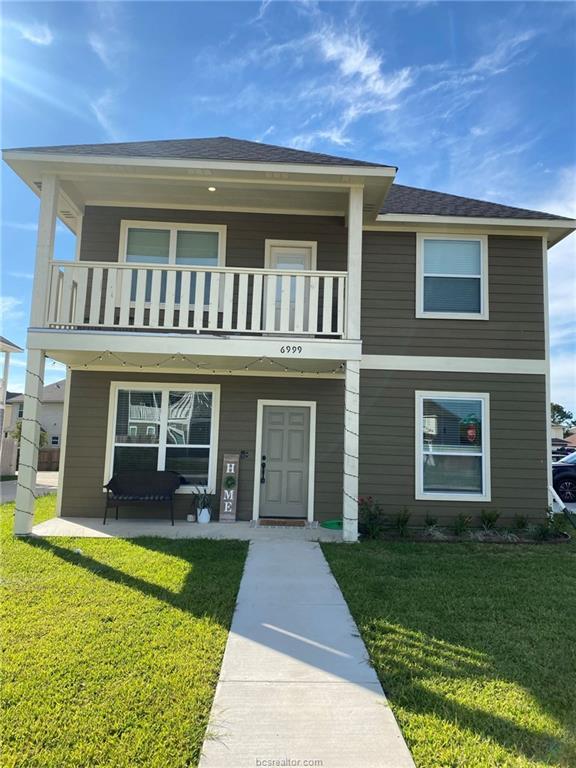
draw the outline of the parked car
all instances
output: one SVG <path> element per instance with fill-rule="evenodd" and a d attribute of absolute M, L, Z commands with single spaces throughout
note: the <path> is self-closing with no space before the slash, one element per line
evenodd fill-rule
<path fill-rule="evenodd" d="M 553 463 L 553 487 L 564 503 L 576 503 L 576 451 L 558 461 Z"/>

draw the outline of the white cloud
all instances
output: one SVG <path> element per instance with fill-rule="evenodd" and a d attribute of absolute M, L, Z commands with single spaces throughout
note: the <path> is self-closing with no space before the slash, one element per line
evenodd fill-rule
<path fill-rule="evenodd" d="M 16 278 L 20 278 L 29 280 L 33 280 L 34 276 L 34 274 L 33 273 L 21 272 L 11 272 L 8 274 L 12 277 Z"/>
<path fill-rule="evenodd" d="M 123 10 L 120 3 L 109 0 L 102 2 L 94 3 L 91 7 L 95 13 L 94 29 L 88 33 L 88 43 L 93 51 L 108 69 L 115 70 L 127 52 L 132 48 L 123 24 Z"/>
<path fill-rule="evenodd" d="M 54 39 L 53 33 L 47 25 L 36 22 L 28 23 L 12 20 L 6 24 L 20 33 L 21 38 L 35 45 L 44 46 L 50 46 Z"/>
<path fill-rule="evenodd" d="M 96 119 L 101 127 L 112 141 L 119 141 L 121 137 L 115 123 L 113 116 L 116 106 L 116 93 L 109 88 L 99 97 L 90 103 L 90 108 Z"/>
<path fill-rule="evenodd" d="M 2 322 L 2 325 L 7 325 L 24 318 L 24 313 L 21 307 L 23 303 L 22 300 L 12 296 L 0 296 L 0 318 Z"/>
<path fill-rule="evenodd" d="M 560 355 L 553 355 L 551 359 L 551 397 L 552 401 L 560 404 L 572 412 L 576 413 L 576 369 L 574 352 Z"/>
<path fill-rule="evenodd" d="M 472 72 L 499 74 L 510 68 L 519 54 L 526 50 L 527 44 L 535 38 L 537 32 L 530 30 L 525 30 L 512 35 L 508 33 L 498 42 L 495 44 L 491 41 L 492 50 L 489 52 L 477 58 L 471 68 Z"/>

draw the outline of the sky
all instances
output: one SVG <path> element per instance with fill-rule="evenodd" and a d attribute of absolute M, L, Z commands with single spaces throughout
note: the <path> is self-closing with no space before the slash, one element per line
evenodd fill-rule
<path fill-rule="evenodd" d="M 4 2 L 2 16 L 2 147 L 180 138 L 225 135 L 398 165 L 397 182 L 576 217 L 576 4 L 565 2 L 361 2 L 266 1 L 260 2 Z M 34 264 L 38 200 L 9 169 L 2 167 L 2 334 L 24 347 Z M 553 400 L 576 412 L 575 358 L 576 346 L 576 235 L 550 250 L 549 263 Z M 20 391 L 24 385 L 25 355 L 14 355 L 9 388 Z M 73 254 L 74 238 L 60 225 L 57 232 L 56 257 L 65 258 Z M 63 377 L 63 367 L 47 362 L 47 383 Z"/>

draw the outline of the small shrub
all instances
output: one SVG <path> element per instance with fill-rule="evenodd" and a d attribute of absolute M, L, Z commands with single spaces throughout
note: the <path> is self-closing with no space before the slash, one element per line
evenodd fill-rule
<path fill-rule="evenodd" d="M 396 528 L 401 536 L 405 536 L 407 532 L 409 522 L 411 515 L 407 508 L 405 506 L 400 513 L 396 516 L 395 523 Z"/>
<path fill-rule="evenodd" d="M 523 514 L 517 514 L 514 519 L 515 521 L 515 528 L 520 531 L 525 531 L 528 527 L 528 516 Z"/>
<path fill-rule="evenodd" d="M 359 498 L 359 519 L 361 532 L 369 539 L 377 539 L 381 537 L 385 527 L 385 518 L 381 505 L 373 499 L 372 496 Z"/>
<path fill-rule="evenodd" d="M 471 522 L 471 518 L 467 516 L 462 513 L 460 513 L 455 519 L 453 523 L 452 530 L 456 536 L 461 536 L 467 531 L 470 526 Z"/>
<path fill-rule="evenodd" d="M 496 524 L 500 516 L 497 510 L 490 510 L 482 509 L 480 514 L 482 526 L 485 531 L 490 531 L 496 529 Z"/>
<path fill-rule="evenodd" d="M 551 537 L 553 532 L 551 522 L 547 520 L 535 526 L 534 534 L 535 540 L 543 541 L 547 540 Z"/>
<path fill-rule="evenodd" d="M 437 526 L 438 522 L 438 518 L 432 515 L 428 512 L 425 517 L 425 524 L 427 528 L 431 528 Z"/>

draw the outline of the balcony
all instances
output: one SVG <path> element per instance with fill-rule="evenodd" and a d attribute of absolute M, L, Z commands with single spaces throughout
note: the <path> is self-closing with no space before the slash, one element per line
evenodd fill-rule
<path fill-rule="evenodd" d="M 253 336 L 276 336 L 346 339 L 346 272 L 298 271 L 235 268 L 159 266 L 112 263 L 51 261 L 49 271 L 49 290 L 45 327 L 56 329 L 150 332 L 158 332 Z"/>

